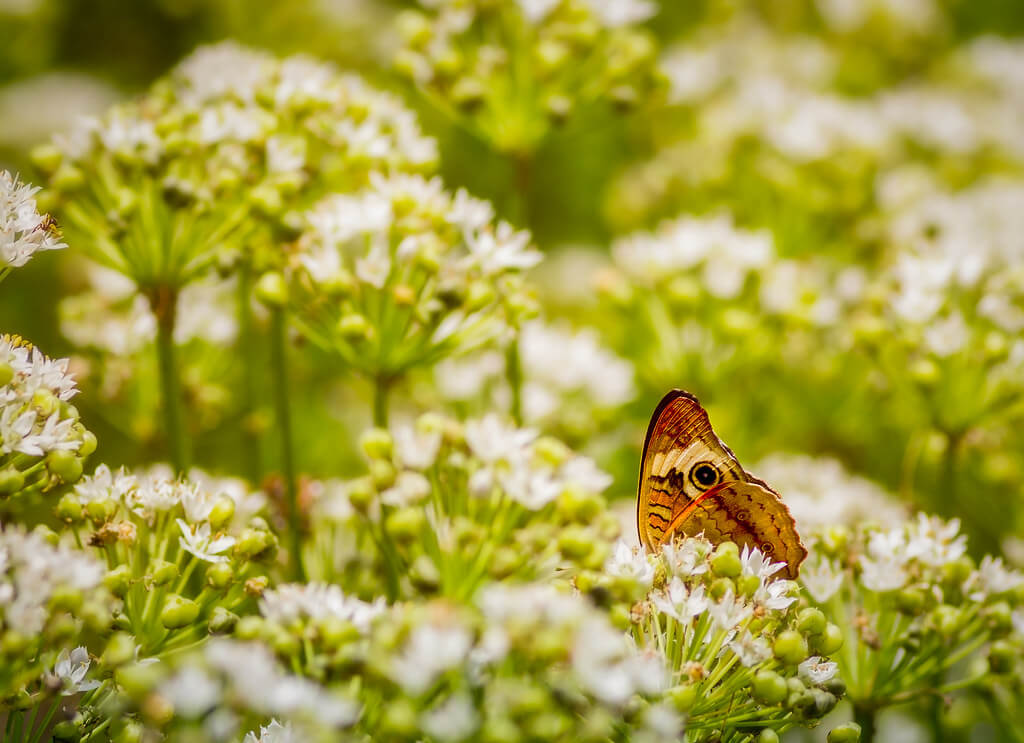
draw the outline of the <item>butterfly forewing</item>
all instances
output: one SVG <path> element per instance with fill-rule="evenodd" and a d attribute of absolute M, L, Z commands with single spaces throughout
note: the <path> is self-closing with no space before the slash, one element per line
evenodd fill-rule
<path fill-rule="evenodd" d="M 741 545 L 760 546 L 767 544 L 776 552 L 775 559 L 785 559 L 779 552 L 786 552 L 794 561 L 790 562 L 794 574 L 805 553 L 797 535 L 792 517 L 775 492 L 765 483 L 745 472 L 731 451 L 713 432 L 707 413 L 696 398 L 682 390 L 673 390 L 664 397 L 654 412 L 648 430 L 642 458 L 637 509 L 638 529 L 642 543 L 652 551 L 672 538 L 676 532 L 691 535 L 702 533 L 693 522 L 722 514 L 708 512 L 746 498 L 755 502 L 753 511 L 769 518 L 760 542 L 754 524 L 744 525 L 734 518 L 714 533 L 710 528 L 704 535 L 713 541 L 731 539 Z M 790 540 L 798 549 L 780 549 L 781 539 Z M 729 484 L 751 485 L 727 491 L 722 489 Z"/>

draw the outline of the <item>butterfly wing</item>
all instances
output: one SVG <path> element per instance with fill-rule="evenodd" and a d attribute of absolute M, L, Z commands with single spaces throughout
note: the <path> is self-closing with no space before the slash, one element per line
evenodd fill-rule
<path fill-rule="evenodd" d="M 808 554 L 798 535 L 793 517 L 778 495 L 754 482 L 723 483 L 704 493 L 686 507 L 668 526 L 667 535 L 678 533 L 687 536 L 702 535 L 713 543 L 731 540 L 741 547 L 758 548 L 774 561 L 785 561 L 786 567 L 779 573 L 791 579 L 797 578 L 800 564 Z"/>
<path fill-rule="evenodd" d="M 752 480 L 739 464 L 732 452 L 715 436 L 706 412 L 695 397 L 681 390 L 672 390 L 661 401 L 653 414 L 645 440 L 639 483 L 637 520 L 641 541 L 651 552 L 671 536 L 670 526 L 690 503 L 709 490 L 725 482 L 740 482 Z"/>

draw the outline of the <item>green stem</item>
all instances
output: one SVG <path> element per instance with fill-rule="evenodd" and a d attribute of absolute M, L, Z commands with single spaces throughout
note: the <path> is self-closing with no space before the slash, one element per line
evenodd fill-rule
<path fill-rule="evenodd" d="M 388 425 L 388 398 L 391 384 L 391 380 L 382 375 L 378 375 L 374 382 L 374 397 L 373 414 L 374 426 L 378 428 L 386 429 Z"/>
<path fill-rule="evenodd" d="M 282 473 L 286 498 L 289 538 L 294 565 L 293 572 L 295 580 L 304 581 L 304 571 L 301 552 L 302 540 L 294 457 L 294 446 L 291 419 L 286 353 L 287 331 L 284 310 L 275 306 L 271 311 L 271 329 L 272 333 L 271 354 L 276 421 L 280 437 L 280 450 Z"/>
<path fill-rule="evenodd" d="M 252 279 L 251 268 L 244 262 L 238 273 L 238 304 L 237 308 L 239 328 L 238 339 L 240 354 L 242 358 L 242 396 L 243 424 L 241 428 L 243 452 L 246 473 L 251 483 L 258 483 L 262 476 L 260 437 L 255 427 L 256 405 L 256 376 L 259 366 L 255 353 L 259 345 L 254 341 L 252 329 L 252 306 L 251 301 Z"/>
<path fill-rule="evenodd" d="M 860 726 L 861 730 L 860 743 L 873 743 L 876 730 L 876 710 L 872 707 L 854 704 L 854 721 Z"/>
<path fill-rule="evenodd" d="M 32 741 L 44 739 L 46 733 L 54 717 L 61 706 L 61 698 L 53 698 L 48 711 L 40 724 L 37 722 L 35 728 L 35 733 L 31 738 Z"/>
<path fill-rule="evenodd" d="M 182 474 L 187 470 L 189 463 L 188 443 L 183 422 L 181 393 L 174 338 L 174 331 L 176 322 L 178 291 L 165 285 L 152 290 L 149 295 L 150 303 L 157 320 L 157 346 L 159 373 L 169 458 L 176 473 Z"/>
<path fill-rule="evenodd" d="M 511 391 L 511 414 L 517 426 L 521 426 L 523 422 L 522 399 L 522 368 L 518 337 L 515 337 L 511 342 L 506 352 L 506 374 Z"/>

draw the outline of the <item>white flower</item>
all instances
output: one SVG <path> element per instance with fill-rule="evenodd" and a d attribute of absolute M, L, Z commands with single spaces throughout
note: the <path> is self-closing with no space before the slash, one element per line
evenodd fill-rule
<path fill-rule="evenodd" d="M 229 556 L 221 554 L 235 546 L 236 538 L 226 535 L 213 536 L 211 532 L 211 525 L 206 522 L 190 525 L 180 518 L 176 520 L 181 532 L 179 543 L 182 549 L 201 560 L 212 563 L 227 562 Z"/>
<path fill-rule="evenodd" d="M 304 739 L 294 729 L 290 723 L 281 724 L 276 720 L 272 720 L 269 725 L 260 727 L 258 735 L 250 730 L 246 735 L 242 743 L 301 743 Z"/>
<path fill-rule="evenodd" d="M 654 605 L 658 610 L 680 622 L 687 623 L 693 618 L 701 614 L 707 610 L 710 602 L 706 596 L 703 584 L 699 585 L 691 591 L 687 589 L 686 584 L 675 574 L 663 590 L 652 594 L 651 599 Z"/>
<path fill-rule="evenodd" d="M 97 688 L 101 683 L 96 680 L 85 680 L 91 663 L 89 654 L 85 647 L 79 646 L 69 653 L 67 649 L 62 650 L 59 654 L 52 673 L 61 683 L 62 688 L 61 693 L 66 696 Z"/>
<path fill-rule="evenodd" d="M 174 706 L 175 712 L 193 718 L 198 717 L 217 705 L 220 698 L 220 685 L 203 670 L 195 666 L 185 666 L 160 685 L 160 692 Z"/>
<path fill-rule="evenodd" d="M 423 430 L 417 425 L 401 425 L 394 427 L 392 433 L 396 453 L 399 460 L 404 466 L 417 470 L 425 470 L 433 466 L 439 451 L 442 441 L 442 434 L 440 430 Z"/>
<path fill-rule="evenodd" d="M 402 507 L 411 505 L 421 502 L 428 497 L 431 491 L 431 486 L 429 480 L 419 472 L 407 471 L 401 471 L 397 476 L 394 484 L 380 494 L 380 500 L 385 505 Z"/>
<path fill-rule="evenodd" d="M 643 547 L 632 547 L 620 538 L 615 544 L 612 554 L 605 563 L 604 569 L 607 574 L 633 581 L 644 587 L 650 587 L 654 577 L 654 567 Z"/>
<path fill-rule="evenodd" d="M 572 666 L 584 687 L 605 704 L 620 706 L 626 703 L 635 693 L 653 693 L 662 690 L 669 679 L 662 659 L 652 654 L 641 654 L 622 633 L 614 630 L 603 616 L 586 617 L 577 630 L 572 652 Z"/>
<path fill-rule="evenodd" d="M 585 0 L 585 3 L 598 18 L 603 25 L 612 28 L 639 23 L 647 20 L 657 13 L 658 5 L 650 0 Z"/>
<path fill-rule="evenodd" d="M 982 560 L 977 570 L 973 571 L 965 582 L 964 589 L 972 601 L 983 601 L 988 597 L 1010 592 L 1024 584 L 1024 575 L 1018 571 L 1007 568 L 1000 557 L 994 558 L 990 555 L 985 555 Z"/>
<path fill-rule="evenodd" d="M 452 695 L 439 704 L 426 711 L 421 718 L 421 724 L 423 731 L 433 739 L 441 741 L 458 741 L 467 739 L 475 732 L 479 725 L 479 716 L 473 701 L 466 692 L 459 692 Z"/>
<path fill-rule="evenodd" d="M 718 628 L 725 631 L 732 630 L 752 615 L 754 609 L 741 598 L 737 597 L 730 588 L 724 595 L 717 600 L 713 600 L 709 602 L 707 610 Z"/>
<path fill-rule="evenodd" d="M 917 559 L 932 567 L 940 567 L 945 564 L 956 561 L 966 553 L 966 536 L 959 534 L 960 522 L 956 518 L 946 523 L 937 517 L 929 517 L 923 513 L 919 513 L 917 521 L 909 523 L 907 531 L 906 554 L 907 559 Z"/>
<path fill-rule="evenodd" d="M 785 566 L 785 562 L 772 562 L 770 558 L 764 555 L 759 548 L 751 548 L 746 544 L 740 555 L 742 574 L 759 577 L 762 583 Z"/>
<path fill-rule="evenodd" d="M 752 599 L 754 603 L 767 609 L 781 611 L 788 607 L 796 600 L 796 596 L 790 594 L 794 584 L 787 580 L 776 580 L 768 582 L 763 582 L 755 592 Z"/>
<path fill-rule="evenodd" d="M 539 251 L 530 248 L 530 234 L 525 231 L 517 231 L 507 223 L 501 221 L 495 229 L 481 229 L 465 233 L 466 245 L 469 251 L 467 258 L 468 265 L 477 266 L 488 276 L 500 273 L 509 269 L 522 270 L 532 268 L 542 260 L 543 256 Z"/>
<path fill-rule="evenodd" d="M 469 630 L 459 625 L 441 626 L 430 624 L 422 624 L 413 629 L 401 654 L 392 661 L 391 678 L 410 694 L 420 694 L 427 690 L 442 673 L 461 664 L 466 660 L 473 643 L 473 637 Z"/>
<path fill-rule="evenodd" d="M 827 660 L 818 656 L 813 656 L 800 663 L 798 667 L 798 671 L 800 678 L 814 685 L 819 685 L 827 682 L 835 676 L 838 670 L 838 663 Z"/>
<path fill-rule="evenodd" d="M 524 450 L 537 438 L 537 432 L 531 429 L 520 429 L 512 425 L 506 425 L 496 413 L 489 413 L 485 417 L 466 422 L 464 429 L 466 441 L 475 457 L 486 464 L 502 461 L 506 462 L 517 461 L 522 457 Z"/>
<path fill-rule="evenodd" d="M 813 599 L 818 603 L 825 603 L 838 591 L 843 581 L 843 574 L 837 563 L 824 558 L 807 560 L 802 564 L 800 572 L 801 581 Z"/>
<path fill-rule="evenodd" d="M 66 247 L 46 216 L 38 213 L 34 196 L 39 189 L 22 183 L 8 171 L 0 169 L 0 277 L 6 268 L 23 266 L 36 252 Z"/>
<path fill-rule="evenodd" d="M 744 666 L 750 667 L 758 664 L 772 657 L 772 651 L 768 644 L 763 638 L 754 636 L 748 631 L 744 631 L 738 638 L 729 642 L 729 647 L 736 655 Z"/>
<path fill-rule="evenodd" d="M 709 569 L 706 558 L 710 549 L 710 545 L 706 540 L 693 538 L 677 540 L 662 545 L 661 552 L 666 565 L 671 574 L 684 578 L 705 573 Z"/>
<path fill-rule="evenodd" d="M 515 502 L 530 510 L 539 510 L 557 498 L 564 489 L 564 484 L 554 476 L 553 472 L 547 469 L 530 469 L 526 462 L 521 462 L 500 477 L 500 484 L 505 493 Z"/>
<path fill-rule="evenodd" d="M 263 592 L 259 602 L 260 613 L 266 618 L 285 624 L 301 619 L 321 620 L 329 617 L 349 622 L 364 634 L 368 632 L 374 619 L 385 611 L 386 606 L 382 597 L 370 604 L 355 597 L 345 595 L 338 585 L 313 582 L 306 584 L 294 583 L 281 585 Z"/>
<path fill-rule="evenodd" d="M 878 592 L 892 591 L 903 587 L 909 579 L 903 560 L 891 559 L 874 560 L 869 558 L 862 558 L 860 580 L 869 589 Z"/>

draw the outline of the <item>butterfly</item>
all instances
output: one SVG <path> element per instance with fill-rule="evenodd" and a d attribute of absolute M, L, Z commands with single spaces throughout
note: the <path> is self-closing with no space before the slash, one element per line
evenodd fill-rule
<path fill-rule="evenodd" d="M 794 579 L 807 553 L 797 532 L 794 519 L 776 491 L 744 470 L 733 453 L 714 433 L 707 413 L 694 395 L 677 389 L 666 394 L 653 413 L 644 443 L 638 492 L 637 521 L 641 541 L 649 551 L 654 551 L 677 535 L 694 536 L 701 534 L 714 543 L 731 540 L 741 547 L 759 548 L 766 557 L 787 563 L 779 574 Z"/>

